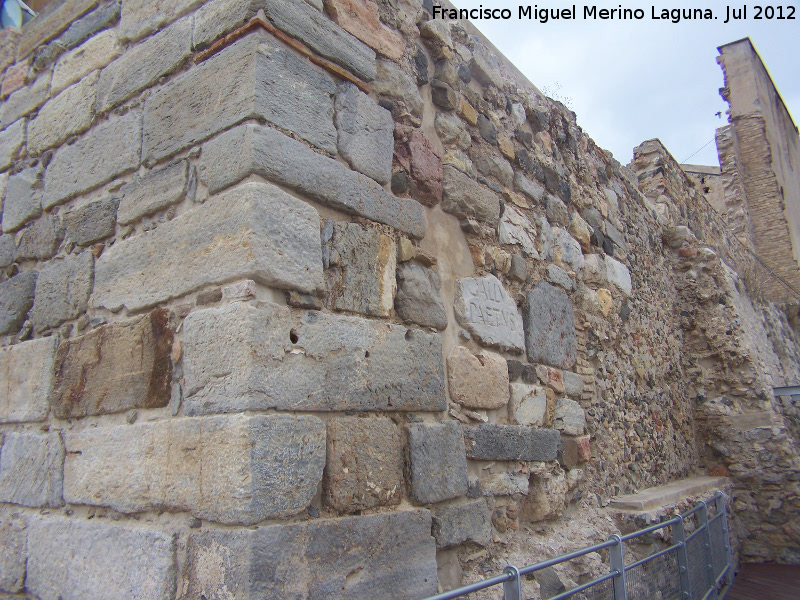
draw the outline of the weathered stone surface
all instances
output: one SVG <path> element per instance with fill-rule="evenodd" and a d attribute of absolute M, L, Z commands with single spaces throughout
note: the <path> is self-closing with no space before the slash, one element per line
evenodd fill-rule
<path fill-rule="evenodd" d="M 17 48 L 21 35 L 21 31 L 14 27 L 7 27 L 0 30 L 0 72 L 4 71 L 8 66 L 13 65 L 16 61 L 16 56 Z"/>
<path fill-rule="evenodd" d="M 615 244 L 621 248 L 627 251 L 628 247 L 625 238 L 624 234 L 621 232 L 608 221 L 605 221 L 604 227 L 605 231 L 605 236 L 611 240 Z"/>
<path fill-rule="evenodd" d="M 414 237 L 421 238 L 425 232 L 425 217 L 422 207 L 413 199 L 393 197 L 372 179 L 354 172 L 335 160 L 322 156 L 296 141 L 271 128 L 248 124 L 228 131 L 204 145 L 200 169 L 211 193 L 229 186 L 254 173 L 306 195 L 313 199 L 338 209 L 389 225 Z"/>
<path fill-rule="evenodd" d="M 173 597 L 176 589 L 176 556 L 177 536 L 143 527 L 129 528 L 113 524 L 107 519 L 86 521 L 77 517 L 67 518 L 49 516 L 29 520 L 28 528 L 28 553 L 26 590 L 42 600 L 89 598 L 96 600 L 118 600 L 122 598 L 137 598 L 141 600 L 160 600 Z"/>
<path fill-rule="evenodd" d="M 30 319 L 35 330 L 39 332 L 59 325 L 63 322 L 78 317 L 87 310 L 89 294 L 91 294 L 94 265 L 93 255 L 89 252 L 84 253 L 47 264 L 41 269 L 37 280 L 34 304 L 30 314 Z"/>
<path fill-rule="evenodd" d="M 389 316 L 393 306 L 397 286 L 395 273 L 397 252 L 395 242 L 388 236 L 376 230 L 355 223 L 339 222 L 334 225 L 333 234 L 330 244 L 330 263 L 331 269 L 327 271 L 327 282 L 329 302 L 332 308 L 373 316 Z"/>
<path fill-rule="evenodd" d="M 119 212 L 117 218 L 120 223 L 124 225 L 137 221 L 144 216 L 161 210 L 181 200 L 186 192 L 188 180 L 188 162 L 180 161 L 149 173 L 140 178 L 136 178 L 130 183 L 126 184 L 120 188 Z"/>
<path fill-rule="evenodd" d="M 51 3 L 23 28 L 18 49 L 17 60 L 21 61 L 25 58 L 35 49 L 64 30 L 74 21 L 87 12 L 96 5 L 97 0 L 75 0 L 70 2 L 60 3 Z"/>
<path fill-rule="evenodd" d="M 520 382 L 514 382 L 510 384 L 511 401 L 510 406 L 510 414 L 514 423 L 524 426 L 539 427 L 546 426 L 547 410 L 547 397 L 545 388 Z"/>
<path fill-rule="evenodd" d="M 206 309 L 191 313 L 184 321 L 184 340 L 185 406 L 188 414 L 195 414 L 276 408 L 280 410 L 358 410 L 444 410 L 446 406 L 440 336 L 383 322 L 307 311 L 298 321 L 292 322 L 287 308 L 267 303 L 258 308 L 235 302 L 226 307 Z"/>
<path fill-rule="evenodd" d="M 244 120 L 252 118 L 262 119 L 295 133 L 312 144 L 330 152 L 335 152 L 337 135 L 333 122 L 333 99 L 337 86 L 330 75 L 294 53 L 265 32 L 256 31 L 221 51 L 199 65 L 169 82 L 147 99 L 144 111 L 143 159 L 148 162 L 158 160 L 199 142 Z M 187 106 L 176 115 L 176 106 Z"/>
<path fill-rule="evenodd" d="M 371 0 L 326 0 L 325 9 L 337 24 L 382 55 L 398 62 L 402 57 L 405 46 L 402 36 L 381 23 L 378 12 L 378 6 Z"/>
<path fill-rule="evenodd" d="M 25 143 L 25 120 L 19 120 L 0 132 L 0 170 L 5 170 L 12 164 L 19 155 Z"/>
<path fill-rule="evenodd" d="M 442 209 L 462 218 L 474 218 L 493 226 L 497 225 L 500 218 L 500 198 L 488 188 L 478 183 L 452 166 L 446 165 L 443 168 L 443 196 Z"/>
<path fill-rule="evenodd" d="M 5 267 L 13 263 L 16 258 L 16 244 L 14 240 L 14 236 L 10 234 L 0 235 L 0 267 Z"/>
<path fill-rule="evenodd" d="M 495 125 L 489 118 L 482 114 L 477 115 L 477 125 L 482 138 L 491 144 L 497 143 L 497 130 Z"/>
<path fill-rule="evenodd" d="M 568 227 L 570 219 L 569 212 L 563 201 L 559 198 L 548 194 L 545 198 L 545 207 L 547 219 L 551 224 L 560 226 L 565 228 Z"/>
<path fill-rule="evenodd" d="M 203 0 L 161 0 L 155 3 L 148 0 L 125 0 L 122 7 L 119 29 L 119 34 L 122 39 L 129 40 L 136 40 L 157 31 L 174 20 L 179 16 L 194 9 L 205 1 Z"/>
<path fill-rule="evenodd" d="M 509 425 L 483 424 L 472 427 L 464 427 L 468 457 L 480 460 L 503 460 L 546 461 L 555 460 L 560 436 L 558 431 L 550 429 L 534 429 Z"/>
<path fill-rule="evenodd" d="M 123 513 L 162 508 L 190 511 L 199 518 L 227 524 L 253 524 L 265 519 L 289 516 L 304 511 L 314 495 L 321 480 L 325 463 L 325 425 L 314 416 L 269 415 L 252 417 L 237 415 L 178 419 L 130 425 L 91 428 L 65 435 L 66 450 L 64 498 L 69 503 L 108 506 Z"/>
<path fill-rule="evenodd" d="M 363 516 L 318 520 L 301 523 L 225 531 L 203 530 L 190 535 L 185 573 L 188 585 L 187 598 L 226 598 L 230 600 L 255 600 L 259 598 L 302 598 L 308 600 L 387 598 L 410 600 L 435 594 L 437 590 L 437 575 L 434 540 L 431 536 L 431 515 L 426 509 Z"/>
<path fill-rule="evenodd" d="M 395 157 L 410 177 L 412 197 L 426 206 L 434 206 L 442 201 L 443 187 L 443 171 L 442 160 L 438 152 L 424 134 L 419 129 L 414 129 L 401 140 L 396 140 L 395 149 Z"/>
<path fill-rule="evenodd" d="M 551 263 L 547 268 L 547 277 L 548 281 L 559 286 L 568 291 L 572 290 L 574 286 L 572 278 L 561 268 Z"/>
<path fill-rule="evenodd" d="M 632 284 L 630 272 L 624 264 L 614 258 L 606 256 L 605 261 L 607 269 L 608 280 L 627 296 L 632 295 Z"/>
<path fill-rule="evenodd" d="M 119 412 L 134 408 L 152 408 L 166 406 L 170 400 L 172 367 L 171 356 L 173 335 L 168 323 L 168 313 L 162 308 L 137 318 L 96 328 L 85 335 L 63 342 L 58 349 L 55 362 L 55 378 L 51 405 L 57 418 L 70 418 Z"/>
<path fill-rule="evenodd" d="M 41 215 L 42 181 L 44 170 L 42 166 L 37 165 L 26 169 L 8 178 L 2 216 L 2 231 L 7 232 L 14 232 L 28 221 Z"/>
<path fill-rule="evenodd" d="M 191 53 L 192 29 L 192 16 L 178 21 L 132 48 L 119 58 L 103 69 L 97 87 L 97 112 L 105 112 L 122 102 L 137 92 L 147 88 L 159 78 L 176 70 Z"/>
<path fill-rule="evenodd" d="M 327 463 L 325 471 L 324 498 L 326 503 L 341 512 L 353 512 L 379 506 L 399 504 L 401 498 L 403 481 L 403 453 L 400 433 L 396 425 L 389 418 L 370 418 L 342 417 L 327 421 Z"/>
<path fill-rule="evenodd" d="M 467 469 L 463 438 L 461 428 L 457 423 L 449 422 L 441 424 L 432 424 L 412 423 L 409 427 L 409 442 L 411 466 L 411 492 L 415 501 L 422 504 L 434 503 L 466 495 L 468 487 Z"/>
<path fill-rule="evenodd" d="M 529 490 L 529 476 L 526 474 L 519 474 L 502 471 L 498 473 L 485 472 L 481 474 L 481 487 L 483 496 L 510 496 L 518 494 L 527 495 Z"/>
<path fill-rule="evenodd" d="M 555 413 L 555 420 L 554 427 L 559 430 L 568 435 L 581 435 L 584 433 L 586 421 L 585 412 L 579 403 L 568 398 L 562 398 L 557 401 Z"/>
<path fill-rule="evenodd" d="M 26 87 L 20 89 L 11 94 L 0 107 L 0 127 L 5 128 L 21 117 L 37 109 L 48 97 L 49 86 L 51 77 L 49 71 L 39 76 L 33 83 Z M 27 65 L 23 63 L 20 64 L 25 67 L 25 72 L 27 75 Z M 8 73 L 3 82 L 3 88 L 8 78 Z"/>
<path fill-rule="evenodd" d="M 602 285 L 608 281 L 607 270 L 606 264 L 602 256 L 598 254 L 590 254 L 585 257 L 585 260 L 583 269 L 584 281 L 587 283 Z"/>
<path fill-rule="evenodd" d="M 516 304 L 501 282 L 494 275 L 488 275 L 478 278 L 463 278 L 456 281 L 454 308 L 458 322 L 485 344 L 520 353 L 524 348 L 523 322 L 517 310 Z"/>
<path fill-rule="evenodd" d="M 340 154 L 350 165 L 353 169 L 358 171 L 382 184 L 388 183 L 391 177 L 392 157 L 394 145 L 394 123 L 391 113 L 377 104 L 353 84 L 345 83 L 340 86 L 335 100 L 335 123 L 338 134 L 337 146 Z"/>
<path fill-rule="evenodd" d="M 111 115 L 107 120 L 94 126 L 74 143 L 57 149 L 46 171 L 43 204 L 46 209 L 57 205 L 82 192 L 96 188 L 117 176 L 138 167 L 141 144 L 141 115 L 132 111 L 122 116 Z"/>
<path fill-rule="evenodd" d="M 576 437 L 562 436 L 559 448 L 559 460 L 564 467 L 570 469 L 581 463 L 587 462 L 591 457 L 590 437 L 586 436 Z"/>
<path fill-rule="evenodd" d="M 485 500 L 481 498 L 464 504 L 438 507 L 432 511 L 433 521 L 433 535 L 435 536 L 437 548 L 444 548 L 471 541 L 483 546 L 488 545 L 491 540 L 491 515 Z"/>
<path fill-rule="evenodd" d="M 584 382 L 582 377 L 578 374 L 567 371 L 563 371 L 563 380 L 564 390 L 567 395 L 575 397 L 580 397 L 584 388 Z"/>
<path fill-rule="evenodd" d="M 455 110 L 459 105 L 459 95 L 451 86 L 444 82 L 437 79 L 431 79 L 430 84 L 432 99 L 433 103 L 446 110 Z"/>
<path fill-rule="evenodd" d="M 472 76 L 476 78 L 479 82 L 485 85 L 492 84 L 496 87 L 502 90 L 504 86 L 504 81 L 500 73 L 498 60 L 486 47 L 480 44 L 475 44 L 472 49 L 472 59 L 470 63 Z"/>
<path fill-rule="evenodd" d="M 517 245 L 521 246 L 527 256 L 535 258 L 540 257 L 536 245 L 536 232 L 535 228 L 528 218 L 528 217 L 510 205 L 506 205 L 501 219 L 498 226 L 498 239 L 501 244 Z"/>
<path fill-rule="evenodd" d="M 69 238 L 78 245 L 83 246 L 101 240 L 114 234 L 116 225 L 119 200 L 115 198 L 107 198 L 83 206 L 66 213 L 63 218 L 63 223 Z"/>
<path fill-rule="evenodd" d="M 529 179 L 522 174 L 518 172 L 514 176 L 514 186 L 516 190 L 521 192 L 536 202 L 541 202 L 544 196 L 545 190 L 539 183 Z"/>
<path fill-rule="evenodd" d="M 501 355 L 487 351 L 483 351 L 474 356 L 468 348 L 461 346 L 455 346 L 447 358 L 448 378 L 450 398 L 454 401 L 469 408 L 488 409 L 496 409 L 505 406 L 509 399 L 509 381 L 506 361 Z"/>
<path fill-rule="evenodd" d="M 533 362 L 542 362 L 568 370 L 575 363 L 577 356 L 577 341 L 575 331 L 573 306 L 565 293 L 545 282 L 540 282 L 527 295 L 527 308 L 524 312 L 525 320 L 525 334 L 528 359 Z"/>
<path fill-rule="evenodd" d="M 16 593 L 22 591 L 24 585 L 27 541 L 26 521 L 19 517 L 10 517 L 0 518 L 0 546 L 4 551 L 0 556 L 0 591 L 11 593 Z"/>
<path fill-rule="evenodd" d="M 64 237 L 64 229 L 58 216 L 53 214 L 46 214 L 25 228 L 19 236 L 16 256 L 17 260 L 41 260 L 49 258 L 55 255 Z"/>
<path fill-rule="evenodd" d="M 322 268 L 318 214 L 312 207 L 269 184 L 250 182 L 225 192 L 153 230 L 118 243 L 105 251 L 98 261 L 94 291 L 94 305 L 109 308 L 127 306 L 129 310 L 138 310 L 196 290 L 204 286 L 244 277 L 251 278 L 264 284 L 310 292 L 322 285 Z"/>
<path fill-rule="evenodd" d="M 421 117 L 424 104 L 414 79 L 406 73 L 393 61 L 378 59 L 375 80 L 371 85 L 372 90 L 375 94 L 403 103 L 408 112 L 417 117 Z"/>
<path fill-rule="evenodd" d="M 10 432 L 6 436 L 0 452 L 0 502 L 7 502 L 35 508 L 46 507 L 57 507 L 62 505 L 64 447 L 59 433 L 55 432 L 43 434 Z"/>
<path fill-rule="evenodd" d="M 53 378 L 52 373 L 57 340 L 55 336 L 20 343 L 12 346 L 0 349 L 0 387 L 4 392 L 0 397 L 0 422 L 5 423 L 43 421 L 49 410 L 48 398 L 51 391 Z"/>
<path fill-rule="evenodd" d="M 0 90 L 0 98 L 6 99 L 24 86 L 28 77 L 30 70 L 30 61 L 20 61 L 19 63 L 10 65 L 5 71 L 2 81 L 2 87 Z"/>
<path fill-rule="evenodd" d="M 91 125 L 94 114 L 95 92 L 98 76 L 97 72 L 93 72 L 51 99 L 41 107 L 36 117 L 30 120 L 28 127 L 28 137 L 27 141 L 28 151 L 32 154 L 38 154 L 47 149 L 61 144 L 69 137 L 87 129 Z"/>
<path fill-rule="evenodd" d="M 492 154 L 481 153 L 475 159 L 475 165 L 480 173 L 488 177 L 493 177 L 502 185 L 509 188 L 512 184 L 514 172 L 507 160 Z"/>
<path fill-rule="evenodd" d="M 445 329 L 448 323 L 446 310 L 440 294 L 441 280 L 436 271 L 412 264 L 403 264 L 398 270 L 397 276 L 399 285 L 395 301 L 395 309 L 398 315 L 406 321 L 416 323 L 422 326 L 432 327 L 441 330 Z"/>
<path fill-rule="evenodd" d="M 16 333 L 22 325 L 33 303 L 35 286 L 38 273 L 34 271 L 26 271 L 8 279 L 0 284 L 0 335 Z"/>
<path fill-rule="evenodd" d="M 584 267 L 584 258 L 580 245 L 566 230 L 559 227 L 551 227 L 548 233 L 548 241 L 551 246 L 551 257 L 555 263 L 575 272 L 579 272 Z"/>

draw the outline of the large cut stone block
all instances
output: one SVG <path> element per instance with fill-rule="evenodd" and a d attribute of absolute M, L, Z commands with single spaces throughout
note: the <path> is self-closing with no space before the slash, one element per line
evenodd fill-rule
<path fill-rule="evenodd" d="M 420 204 L 410 198 L 397 198 L 386 191 L 372 179 L 354 172 L 339 162 L 316 153 L 303 144 L 284 135 L 276 130 L 258 125 L 248 124 L 236 128 L 222 134 L 204 145 L 201 161 L 201 173 L 211 193 L 225 188 L 255 173 L 332 207 L 392 226 L 414 237 L 421 238 L 425 233 L 425 215 Z"/>
<path fill-rule="evenodd" d="M 501 283 L 493 274 L 477 278 L 463 278 L 456 281 L 456 289 L 454 303 L 456 318 L 460 324 L 478 338 L 482 343 L 515 352 L 522 352 L 525 344 L 523 323 L 514 300 Z"/>
<path fill-rule="evenodd" d="M 63 221 L 67 234 L 71 240 L 81 247 L 114 235 L 116 225 L 119 200 L 115 198 L 106 198 L 82 206 L 64 214 Z"/>
<path fill-rule="evenodd" d="M 124 306 L 131 310 L 139 310 L 194 291 L 204 286 L 242 278 L 251 278 L 267 285 L 309 292 L 322 286 L 322 264 L 318 214 L 313 208 L 270 184 L 250 182 L 219 195 L 154 230 L 115 244 L 104 252 L 97 264 L 93 301 L 95 305 L 113 309 Z"/>
<path fill-rule="evenodd" d="M 413 600 L 434 594 L 438 590 L 434 540 L 431 536 L 431 515 L 426 509 L 262 527 L 254 530 L 219 531 L 205 530 L 190 535 L 184 575 L 188 585 L 187 598 L 224 598 L 228 600 L 256 600 L 266 598 L 317 600 L 360 600 L 368 598 L 391 598 L 399 600 Z"/>
<path fill-rule="evenodd" d="M 441 278 L 436 271 L 413 264 L 403 264 L 397 271 L 398 289 L 395 301 L 395 308 L 398 315 L 406 321 L 441 330 L 446 329 L 448 322 L 447 313 L 440 294 Z"/>
<path fill-rule="evenodd" d="M 43 167 L 39 165 L 22 170 L 8 178 L 3 205 L 2 228 L 4 232 L 14 232 L 31 219 L 38 217 L 41 213 Z"/>
<path fill-rule="evenodd" d="M 37 433 L 12 433 L 7 434 L 0 453 L 0 502 L 7 502 L 35 508 L 44 507 L 57 507 L 63 505 L 62 496 L 64 453 L 64 447 L 59 433 L 55 432 L 43 434 Z"/>
<path fill-rule="evenodd" d="M 30 519 L 28 527 L 28 552 L 26 590 L 41 600 L 74 600 L 89 598 L 96 600 L 118 600 L 122 598 L 136 598 L 142 600 L 163 600 L 174 597 L 176 589 L 176 556 L 177 536 L 145 527 L 130 528 L 113 524 L 107 519 L 88 521 L 77 518 L 52 517 Z"/>
<path fill-rule="evenodd" d="M 265 519 L 289 516 L 304 511 L 317 491 L 325 463 L 325 425 L 314 416 L 271 415 L 250 417 L 238 415 L 179 419 L 131 425 L 92 428 L 66 435 L 67 458 L 64 467 L 65 477 L 64 498 L 71 503 L 110 507 L 125 513 L 164 508 L 189 511 L 199 518 L 227 524 L 253 524 Z"/>
<path fill-rule="evenodd" d="M 563 398 L 558 400 L 555 410 L 555 428 L 569 435 L 581 435 L 584 433 L 586 421 L 585 412 L 579 403 L 568 398 Z"/>
<path fill-rule="evenodd" d="M 43 421 L 47 415 L 49 408 L 48 399 L 52 387 L 54 358 L 57 342 L 57 336 L 20 343 L 0 350 L 0 414 L 0 423 L 14 422 Z"/>
<path fill-rule="evenodd" d="M 537 385 L 531 385 L 521 382 L 514 382 L 509 385 L 511 398 L 510 409 L 510 416 L 515 424 L 524 426 L 541 427 L 547 425 L 548 409 L 548 396 L 545 388 Z M 554 412 L 555 405 L 551 408 Z"/>
<path fill-rule="evenodd" d="M 326 503 L 341 512 L 352 512 L 372 508 L 377 506 L 399 504 L 402 495 L 403 473 L 403 457 L 401 436 L 397 426 L 388 418 L 372 418 L 342 417 L 327 422 L 327 461 L 324 491 Z"/>
<path fill-rule="evenodd" d="M 468 349 L 462 346 L 455 346 L 447 359 L 449 392 L 452 400 L 466 407 L 482 409 L 496 409 L 505 406 L 509 400 L 509 377 L 506 361 L 501 355 L 486 351 L 475 355 Z"/>
<path fill-rule="evenodd" d="M 484 546 L 488 545 L 491 540 L 491 514 L 484 499 L 480 498 L 465 504 L 436 507 L 433 511 L 433 531 L 438 549 L 471 541 Z"/>
<path fill-rule="evenodd" d="M 389 28 L 380 21 L 378 6 L 371 0 L 326 0 L 325 9 L 336 23 L 381 54 L 399 62 L 402 58 L 405 47 L 403 36 Z"/>
<path fill-rule="evenodd" d="M 27 538 L 26 523 L 24 519 L 13 516 L 0 518 L 0 547 L 4 550 L 0 555 L 0 591 L 11 593 L 21 592 L 24 586 L 25 574 L 25 565 L 27 557 Z"/>
<path fill-rule="evenodd" d="M 62 260 L 47 264 L 39 273 L 36 286 L 34 303 L 29 316 L 35 330 L 39 332 L 59 325 L 65 321 L 76 318 L 87 310 L 89 297 L 91 293 L 94 264 L 93 255 L 87 251 L 75 256 L 71 256 Z"/>
<path fill-rule="evenodd" d="M 15 333 L 20 329 L 33 303 L 35 286 L 38 273 L 34 271 L 26 271 L 0 283 L 0 335 Z"/>
<path fill-rule="evenodd" d="M 100 327 L 83 336 L 66 341 L 59 346 L 55 362 L 55 378 L 52 401 L 54 413 L 58 418 L 70 418 L 119 412 L 134 408 L 152 408 L 166 406 L 170 400 L 172 367 L 171 355 L 173 334 L 169 327 L 168 314 L 164 309 L 158 309 L 147 315 L 122 322 Z"/>
<path fill-rule="evenodd" d="M 146 100 L 144 114 L 143 157 L 145 161 L 155 161 L 197 143 L 246 119 L 261 119 L 293 132 L 317 147 L 332 152 L 336 152 L 336 132 L 333 122 L 333 98 L 336 92 L 336 84 L 330 75 L 294 53 L 264 32 L 258 31 L 249 35 L 168 83 Z"/>
<path fill-rule="evenodd" d="M 118 31 L 121 38 L 127 40 L 136 40 L 157 31 L 174 20 L 179 16 L 195 8 L 205 0 L 162 0 L 156 3 L 149 0 L 125 0 L 122 7 L 119 27 Z"/>
<path fill-rule="evenodd" d="M 104 67 L 122 52 L 114 31 L 107 30 L 89 39 L 83 44 L 60 58 L 54 67 L 51 85 L 51 94 L 56 94 L 74 83 L 79 81 L 90 73 Z"/>
<path fill-rule="evenodd" d="M 130 183 L 123 185 L 118 192 L 120 196 L 118 218 L 119 223 L 125 225 L 138 221 L 141 217 L 158 211 L 180 201 L 186 193 L 188 180 L 188 162 L 180 161 L 164 168 L 149 172 L 144 177 L 136 178 Z"/>
<path fill-rule="evenodd" d="M 97 0 L 74 0 L 69 2 L 53 3 L 40 12 L 38 16 L 26 25 L 22 30 L 22 35 L 19 42 L 17 60 L 21 61 L 35 49 L 60 33 L 79 17 L 87 12 L 97 4 Z"/>
<path fill-rule="evenodd" d="M 540 282 L 527 295 L 527 308 L 525 312 L 525 328 L 527 355 L 530 362 L 542 362 L 565 369 L 572 367 L 577 360 L 577 341 L 575 332 L 574 315 L 572 304 L 564 292 L 545 282 Z"/>
<path fill-rule="evenodd" d="M 442 209 L 461 218 L 473 218 L 495 227 L 500 219 L 500 199 L 493 191 L 475 181 L 457 169 L 449 165 L 443 165 L 443 194 Z"/>
<path fill-rule="evenodd" d="M 87 129 L 91 125 L 94 114 L 95 92 L 98 75 L 96 71 L 85 77 L 79 82 L 67 88 L 42 106 L 36 117 L 30 120 L 27 131 L 28 137 L 27 141 L 28 151 L 32 154 L 38 154 L 47 149 L 61 144 L 69 137 Z"/>
<path fill-rule="evenodd" d="M 445 410 L 441 336 L 388 323 L 309 311 L 294 322 L 287 308 L 266 302 L 257 308 L 243 303 L 233 303 L 225 307 L 192 312 L 184 321 L 184 343 L 185 405 L 188 415 L 274 408 L 281 410 L 361 411 L 382 410 Z"/>
<path fill-rule="evenodd" d="M 552 461 L 556 459 L 560 435 L 558 431 L 549 429 L 535 429 L 510 425 L 483 424 L 472 427 L 464 427 L 464 434 L 467 441 L 467 456 L 474 459 L 486 460 Z"/>
<path fill-rule="evenodd" d="M 19 120 L 0 132 L 0 170 L 5 170 L 13 163 L 20 153 L 25 141 L 25 120 Z"/>
<path fill-rule="evenodd" d="M 375 229 L 370 229 L 356 223 L 341 222 L 334 225 L 330 248 L 330 269 L 327 273 L 327 284 L 331 308 L 373 316 L 388 317 L 392 309 L 397 286 L 395 273 L 397 252 L 395 242 L 388 236 Z"/>
<path fill-rule="evenodd" d="M 139 166 L 141 143 L 141 114 L 131 111 L 122 116 L 111 115 L 107 120 L 97 124 L 73 143 L 57 149 L 46 171 L 43 204 L 46 209 L 61 203 L 78 194 L 95 188 L 126 172 L 134 170 Z"/>
<path fill-rule="evenodd" d="M 465 495 L 468 489 L 467 469 L 464 443 L 461 428 L 457 423 L 449 422 L 441 424 L 412 423 L 409 428 L 409 446 L 410 450 L 412 495 L 415 501 L 424 504 L 433 503 Z"/>
<path fill-rule="evenodd" d="M 18 245 L 16 255 L 17 260 L 42 260 L 54 257 L 64 237 L 64 229 L 58 216 L 54 214 L 45 214 L 27 227 L 18 235 Z"/>

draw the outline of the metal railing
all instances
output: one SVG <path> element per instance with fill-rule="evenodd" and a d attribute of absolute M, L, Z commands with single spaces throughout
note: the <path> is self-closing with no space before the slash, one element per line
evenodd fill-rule
<path fill-rule="evenodd" d="M 522 600 L 522 577 L 591 553 L 608 550 L 610 572 L 569 590 L 542 600 L 563 600 L 569 598 L 582 600 L 721 600 L 733 581 L 732 556 L 726 506 L 726 495 L 719 493 L 707 501 L 701 501 L 685 513 L 647 528 L 625 535 L 612 535 L 608 541 L 521 568 L 508 565 L 500 575 L 430 597 L 424 600 L 453 600 L 481 590 L 503 584 L 503 600 Z M 650 540 L 655 531 L 665 530 L 661 538 L 668 541 L 668 547 L 626 565 L 624 542 Z"/>

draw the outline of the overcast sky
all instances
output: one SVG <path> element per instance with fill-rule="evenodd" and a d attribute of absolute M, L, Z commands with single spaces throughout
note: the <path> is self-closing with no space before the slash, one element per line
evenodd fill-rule
<path fill-rule="evenodd" d="M 623 8 L 641 8 L 645 10 L 645 20 L 623 21 L 583 20 L 583 7 L 591 2 L 576 3 L 578 19 L 571 21 L 551 21 L 545 24 L 526 19 L 518 21 L 519 3 L 506 0 L 454 0 L 458 8 L 510 8 L 514 17 L 506 21 L 472 21 L 539 89 L 562 101 L 577 113 L 578 123 L 600 146 L 611 151 L 622 164 L 630 163 L 633 147 L 647 139 L 659 137 L 678 161 L 699 164 L 718 164 L 714 142 L 690 158 L 699 149 L 714 138 L 715 129 L 727 123 L 726 105 L 717 92 L 723 84 L 723 74 L 716 62 L 717 46 L 750 36 L 797 124 L 800 113 L 800 1 L 789 1 L 798 8 L 795 20 L 754 20 L 754 4 L 747 5 L 747 20 L 724 23 L 727 3 L 713 0 L 656 4 L 637 2 L 622 3 Z M 711 8 L 719 18 L 715 20 L 671 22 L 651 19 L 651 6 L 658 8 Z M 571 7 L 573 2 L 538 2 L 539 9 Z M 611 2 L 597 7 L 616 8 L 621 4 Z M 743 4 L 731 3 L 730 7 L 739 9 Z M 722 111 L 722 119 L 714 115 Z"/>

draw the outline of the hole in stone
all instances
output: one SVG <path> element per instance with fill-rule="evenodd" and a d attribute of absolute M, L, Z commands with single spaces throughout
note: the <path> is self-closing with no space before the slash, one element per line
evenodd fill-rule
<path fill-rule="evenodd" d="M 369 351 L 365 351 L 365 358 L 369 358 L 370 356 L 370 355 Z"/>
<path fill-rule="evenodd" d="M 299 338 L 297 333 L 293 328 L 290 332 L 289 336 L 291 343 L 296 344 L 298 343 Z"/>
<path fill-rule="evenodd" d="M 405 340 L 412 340 L 410 339 L 414 336 L 413 335 L 411 330 L 407 330 L 405 334 Z"/>

